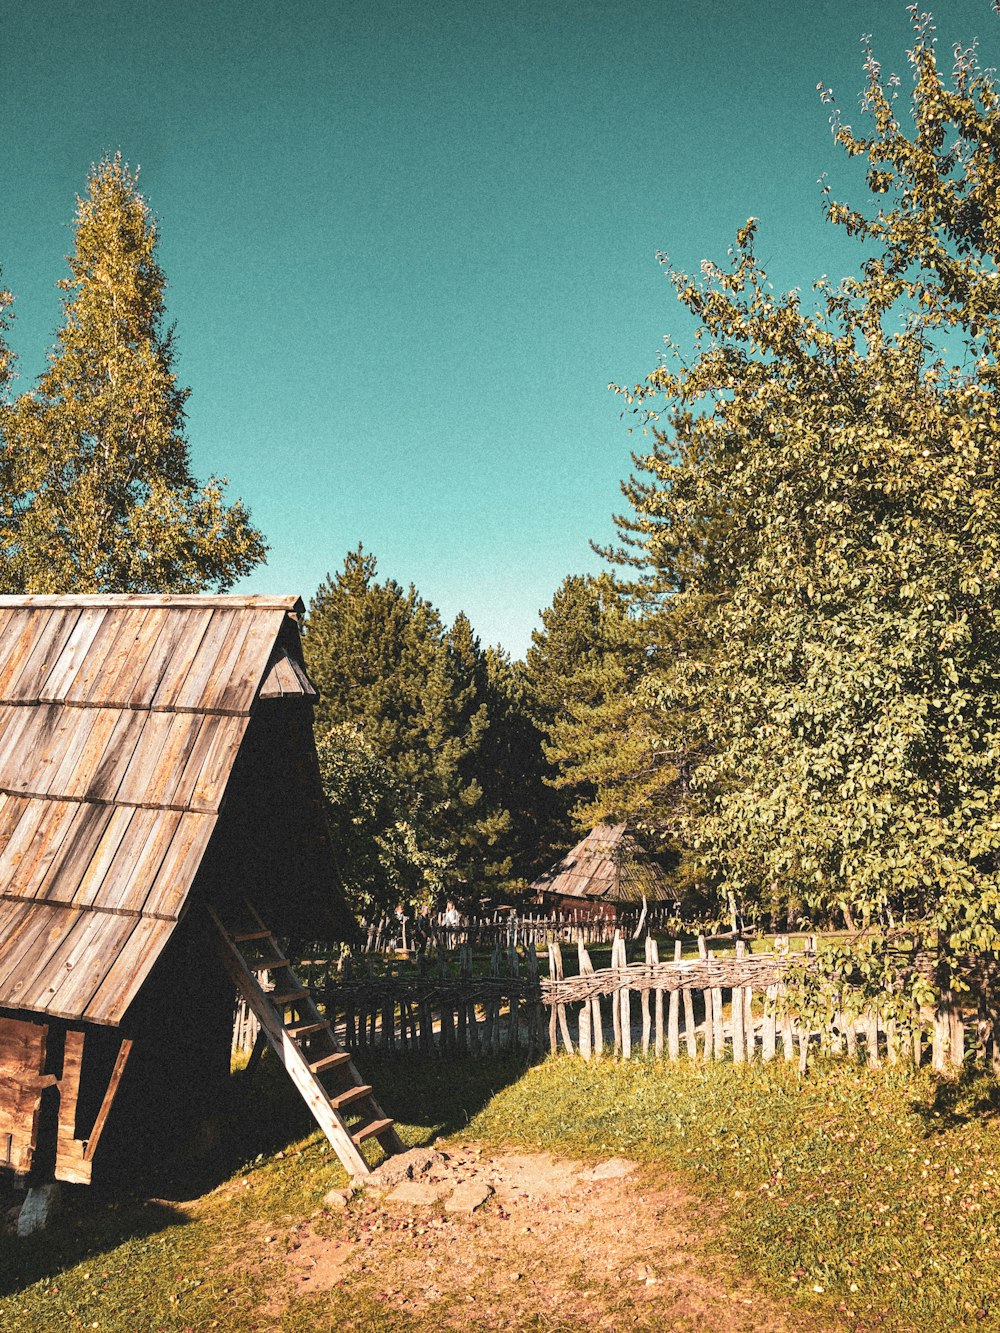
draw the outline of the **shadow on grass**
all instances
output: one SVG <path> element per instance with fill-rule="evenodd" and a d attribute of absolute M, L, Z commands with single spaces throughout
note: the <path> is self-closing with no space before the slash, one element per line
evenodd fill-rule
<path fill-rule="evenodd" d="M 376 1095 L 386 1114 L 396 1120 L 406 1141 L 413 1146 L 425 1146 L 438 1137 L 460 1134 L 476 1114 L 500 1091 L 519 1080 L 530 1066 L 523 1055 L 502 1054 L 489 1059 L 467 1058 L 442 1059 L 403 1053 L 391 1055 L 368 1055 L 363 1057 L 363 1077 L 372 1083 Z"/>
<path fill-rule="evenodd" d="M 127 1241 L 139 1241 L 173 1227 L 186 1225 L 187 1219 L 180 1210 L 158 1200 L 126 1200 L 113 1204 L 90 1195 L 86 1187 L 73 1187 L 64 1211 L 46 1230 L 29 1237 L 0 1236 L 0 1297 L 11 1295 L 41 1280 L 55 1277 L 63 1271 L 89 1259 L 96 1259 Z M 8 1196 L 2 1195 L 3 1203 L 9 1204 Z"/>
<path fill-rule="evenodd" d="M 180 1203 L 199 1198 L 229 1178 L 316 1132 L 315 1122 L 277 1059 L 267 1056 L 252 1078 L 241 1072 L 234 1074 L 213 1133 L 188 1143 L 183 1152 L 162 1160 L 152 1149 L 137 1155 L 142 1163 L 140 1174 L 109 1176 L 100 1186 L 66 1188 L 64 1210 L 42 1234 L 24 1239 L 0 1235 L 0 1298 L 89 1260 L 100 1269 L 100 1256 L 128 1242 L 137 1242 L 190 1221 Z M 426 1146 L 439 1136 L 460 1133 L 495 1094 L 520 1078 L 527 1068 L 523 1057 L 445 1060 L 410 1054 L 382 1055 L 361 1056 L 360 1069 L 387 1115 L 394 1117 L 408 1146 Z M 0 1211 L 23 1197 L 0 1192 Z"/>
<path fill-rule="evenodd" d="M 928 1135 L 941 1133 L 978 1120 L 988 1120 L 1000 1117 L 1000 1083 L 980 1069 L 970 1066 L 963 1069 L 957 1077 L 937 1080 L 930 1100 L 911 1103 L 912 1110 L 923 1120 Z"/>
<path fill-rule="evenodd" d="M 164 1160 L 155 1150 L 143 1154 L 141 1176 L 109 1182 L 110 1194 L 139 1193 L 172 1201 L 187 1201 L 200 1197 L 240 1171 L 314 1133 L 317 1127 L 306 1105 L 273 1054 L 268 1052 L 252 1076 L 241 1070 L 233 1074 L 225 1104 L 219 1108 L 210 1133 L 186 1145 L 184 1151 Z M 415 1053 L 384 1054 L 366 1051 L 356 1061 L 364 1081 L 370 1083 L 386 1115 L 395 1119 L 408 1146 L 424 1146 L 438 1136 L 459 1133 L 495 1094 L 522 1076 L 527 1066 L 523 1056 L 501 1055 L 491 1059 L 425 1057 Z"/>

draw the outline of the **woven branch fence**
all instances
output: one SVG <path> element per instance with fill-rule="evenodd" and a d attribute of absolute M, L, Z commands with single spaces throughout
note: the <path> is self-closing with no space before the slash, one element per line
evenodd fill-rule
<path fill-rule="evenodd" d="M 846 984 L 827 1015 L 809 1022 L 797 1011 L 787 983 L 792 966 L 815 967 L 815 943 L 805 954 L 789 955 L 786 940 L 779 937 L 772 949 L 751 954 L 740 940 L 731 953 L 716 954 L 700 936 L 698 958 L 682 959 L 680 941 L 672 945 L 673 960 L 660 961 L 656 939 L 642 940 L 643 961 L 628 963 L 626 942 L 618 930 L 613 937 L 611 967 L 594 969 L 583 938 L 576 939 L 577 973 L 566 976 L 561 943 L 548 943 L 548 976 L 542 976 L 536 949 L 494 946 L 488 975 L 474 976 L 471 946 L 462 946 L 455 957 L 393 962 L 378 976 L 370 965 L 314 959 L 297 969 L 315 993 L 339 1040 L 351 1050 L 418 1051 L 428 1054 L 488 1057 L 517 1050 L 528 1056 L 563 1051 L 589 1060 L 606 1054 L 625 1059 L 640 1054 L 669 1059 L 796 1061 L 804 1070 L 811 1050 L 872 1064 L 929 1061 L 940 1072 L 955 1070 L 971 1052 L 1000 1072 L 1000 966 L 993 959 L 969 965 L 979 984 L 963 1004 L 947 992 L 936 1009 L 904 1007 L 885 998 L 866 1003 L 858 990 Z M 256 1035 L 256 1021 L 242 1004 L 237 1007 L 233 1051 L 250 1049 Z M 910 954 L 910 966 L 930 975 L 937 961 L 931 953 Z"/>
<path fill-rule="evenodd" d="M 811 1023 L 798 1014 L 786 983 L 795 961 L 780 938 L 772 951 L 750 954 L 741 940 L 730 955 L 716 956 L 699 937 L 699 958 L 682 960 L 680 941 L 674 945 L 674 961 L 660 962 L 657 941 L 645 938 L 645 962 L 628 964 L 623 939 L 614 941 L 611 967 L 594 971 L 584 943 L 578 942 L 579 973 L 566 977 L 559 944 L 549 945 L 549 976 L 540 981 L 540 999 L 548 1010 L 549 1052 L 562 1050 L 590 1059 L 606 1051 L 627 1059 L 635 1052 L 669 1058 L 731 1059 L 735 1063 L 783 1058 L 805 1069 L 811 1049 L 867 1061 L 871 1065 L 904 1061 L 919 1065 L 928 1053 L 936 1071 L 948 1072 L 961 1067 L 971 1049 L 1000 1075 L 1000 1011 L 995 960 L 968 960 L 968 972 L 980 983 L 965 1006 L 949 991 L 936 1009 L 904 1005 L 887 997 L 864 1004 L 856 988 L 844 984 L 836 1003 L 825 1016 Z M 909 966 L 928 975 L 933 974 L 937 959 L 927 952 L 910 955 Z M 799 967 L 816 970 L 815 940 L 810 950 L 797 957 Z"/>

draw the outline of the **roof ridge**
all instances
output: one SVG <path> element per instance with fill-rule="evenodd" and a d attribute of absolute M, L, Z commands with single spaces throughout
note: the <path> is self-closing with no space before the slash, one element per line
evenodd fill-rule
<path fill-rule="evenodd" d="M 102 593 L 98 594 L 32 594 L 0 596 L 0 609 L 48 609 L 66 607 L 155 607 L 279 609 L 300 612 L 304 610 L 304 603 L 298 595 L 237 594 L 165 594 Z"/>

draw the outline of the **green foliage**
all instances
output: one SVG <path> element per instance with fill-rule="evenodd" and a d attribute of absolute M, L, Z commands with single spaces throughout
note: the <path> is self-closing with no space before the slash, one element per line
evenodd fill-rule
<path fill-rule="evenodd" d="M 503 747 L 504 708 L 496 707 L 496 726 L 491 725 L 490 702 L 497 700 L 497 668 L 491 684 L 489 661 L 464 614 L 446 629 L 436 610 L 411 587 L 406 591 L 394 580 L 378 583 L 375 558 L 360 549 L 347 555 L 343 569 L 324 582 L 311 602 L 304 641 L 309 671 L 322 693 L 316 719 L 321 737 L 328 727 L 339 728 L 330 744 L 342 747 L 352 728 L 364 766 L 377 761 L 393 811 L 381 804 L 373 823 L 366 815 L 361 823 L 373 837 L 376 824 L 383 820 L 382 842 L 369 850 L 378 859 L 386 856 L 385 838 L 402 853 L 388 856 L 398 893 L 427 902 L 440 895 L 467 897 L 501 887 L 511 877 L 510 814 L 501 802 L 505 786 L 490 769 L 490 762 Z M 335 807 L 345 799 L 336 781 L 328 790 Z M 374 897 L 383 901 L 390 884 L 383 878 Z"/>
<path fill-rule="evenodd" d="M 409 820 L 405 791 L 396 782 L 388 765 L 378 756 L 358 725 L 348 722 L 331 725 L 318 739 L 317 749 L 338 873 L 350 908 L 366 920 L 390 910 L 396 903 L 424 895 L 426 878 L 432 881 L 445 869 L 443 863 L 431 861 L 419 845 L 416 831 Z"/>
<path fill-rule="evenodd" d="M 996 388 L 1000 331 L 988 299 L 1000 250 L 982 216 L 995 175 L 1000 113 L 990 80 L 966 55 L 948 89 L 938 72 L 928 34 L 917 30 L 912 123 L 907 129 L 870 58 L 867 100 L 875 131 L 866 141 L 839 127 L 838 141 L 874 163 L 868 184 L 888 199 L 873 222 L 831 203 L 829 216 L 882 247 L 854 280 L 816 286 L 816 309 L 807 309 L 798 292 L 775 295 L 755 255 L 755 220 L 740 231 L 726 267 L 705 263 L 698 281 L 669 268 L 679 299 L 699 323 L 693 359 L 659 367 L 627 397 L 653 438 L 626 490 L 635 513 L 619 520 L 625 544 L 621 557 L 640 565 L 634 591 L 647 599 L 662 642 L 675 645 L 649 672 L 644 689 L 660 694 L 664 736 L 679 730 L 697 798 L 692 835 L 707 871 L 753 907 L 771 899 L 779 883 L 823 911 L 845 909 L 867 921 L 925 918 L 940 926 L 952 947 L 986 948 L 1000 942 L 1000 826 L 997 775 L 1000 758 L 1000 399 Z M 943 324 L 968 330 L 969 360 L 956 369 L 935 337 Z"/>
<path fill-rule="evenodd" d="M 213 477 L 202 487 L 193 478 L 183 431 L 186 394 L 176 383 L 172 330 L 163 328 L 165 279 L 156 258 L 157 226 L 130 170 L 117 155 L 100 163 L 91 173 L 87 197 L 79 199 L 69 277 L 63 280 L 65 323 L 36 390 L 22 395 L 4 411 L 3 428 L 8 512 L 2 514 L 4 580 L 9 589 L 29 592 L 190 591 L 226 589 L 263 559 L 266 548 L 241 501 L 225 505 L 222 480 Z"/>

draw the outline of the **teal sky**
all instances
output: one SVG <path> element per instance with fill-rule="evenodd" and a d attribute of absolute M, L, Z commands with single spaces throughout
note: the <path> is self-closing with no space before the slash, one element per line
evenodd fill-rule
<path fill-rule="evenodd" d="M 0 6 L 0 108 L 6 179 L 0 200 L 0 265 L 17 298 L 14 341 L 24 388 L 37 376 L 60 319 L 56 283 L 71 245 L 74 200 L 93 161 L 120 148 L 159 217 L 181 381 L 191 387 L 188 433 L 197 474 L 226 473 L 272 544 L 268 564 L 244 583 L 246 591 L 311 593 L 360 540 L 378 557 L 380 572 L 414 584 L 450 618 L 464 608 L 482 638 L 522 654 L 537 616 L 565 574 L 599 567 L 587 540 L 608 541 L 631 445 L 608 381 L 638 381 L 654 366 L 663 333 L 686 330 L 655 256 L 662 249 L 684 268 L 724 253 L 748 214 L 761 218 L 760 250 L 776 287 L 800 286 L 855 266 L 851 243 L 821 220 L 817 176 L 848 181 L 815 87 L 832 85 L 851 122 L 862 83 L 859 35 L 871 31 L 884 67 L 902 70 L 909 29 L 904 5 L 893 0 L 775 0 L 756 6 L 728 0 L 665 0 L 660 5 L 553 0 L 403 3 L 284 0 L 35 0 Z M 937 6 L 942 48 L 980 34 L 986 64 L 1000 64 L 1000 25 L 987 0 L 950 0 Z"/>

